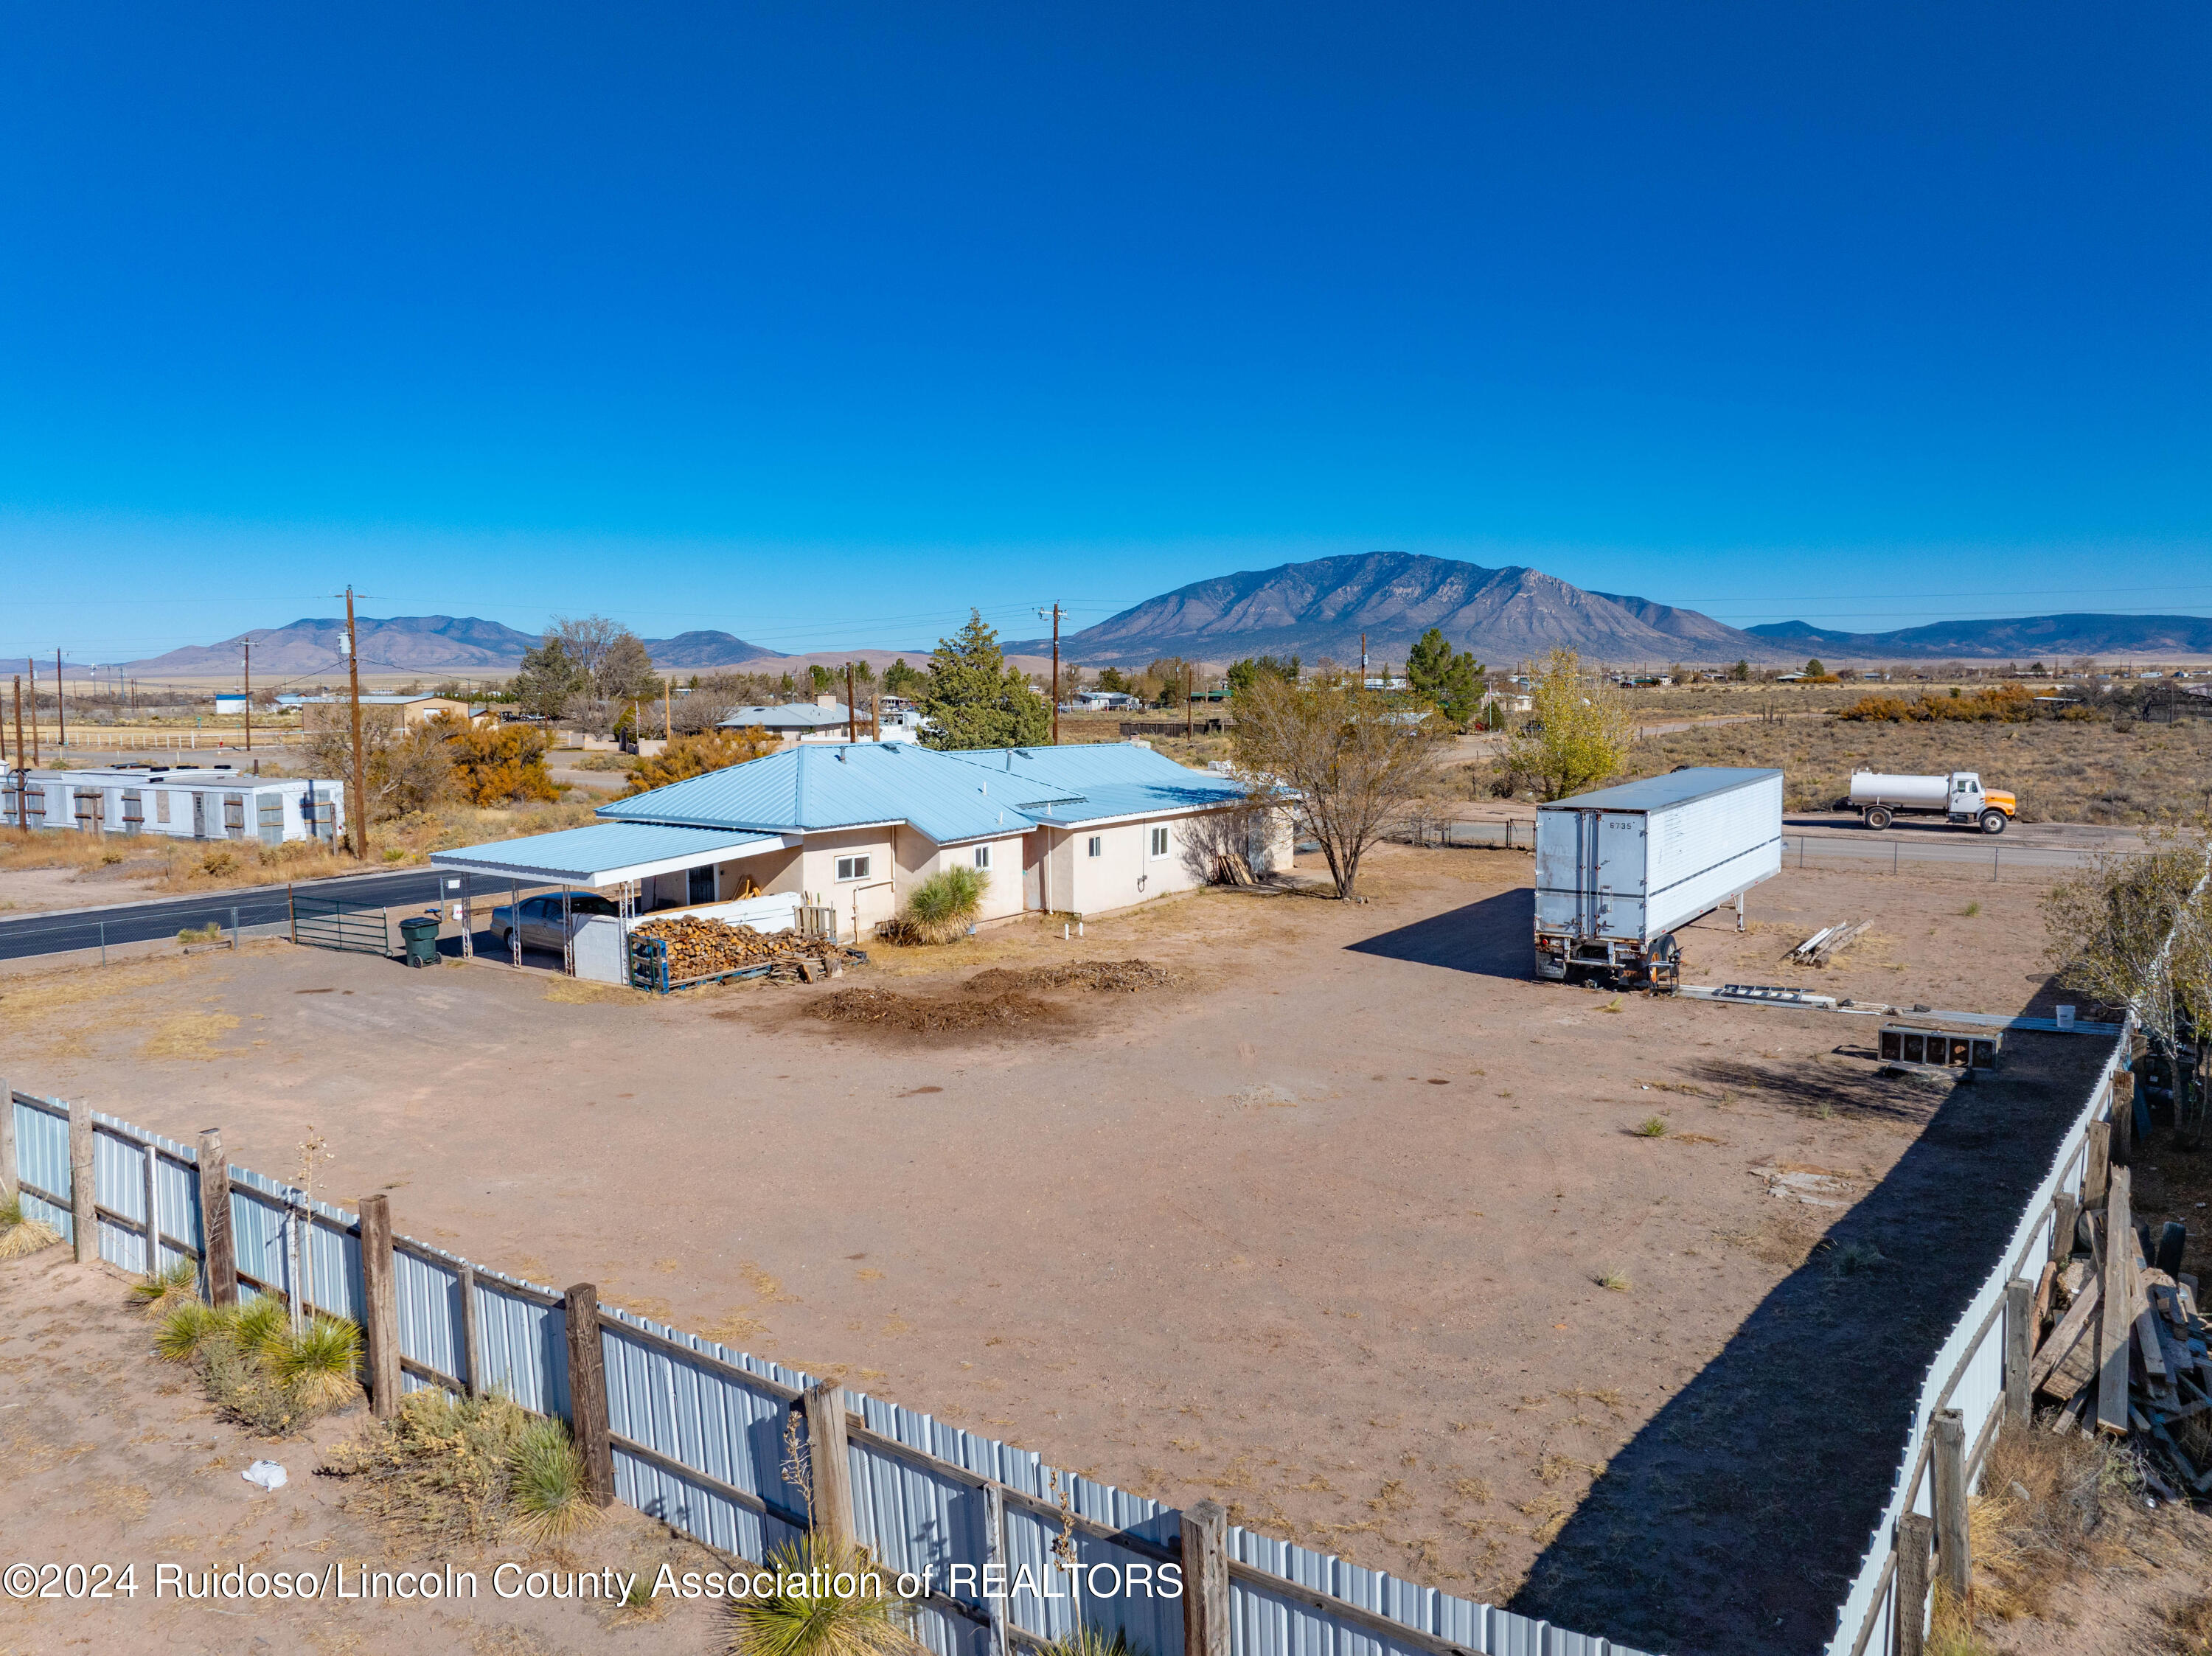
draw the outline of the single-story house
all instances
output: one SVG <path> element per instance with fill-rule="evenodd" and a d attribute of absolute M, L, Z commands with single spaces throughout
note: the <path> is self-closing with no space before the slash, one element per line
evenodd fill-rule
<path fill-rule="evenodd" d="M 0 822 L 15 825 L 19 806 L 24 827 L 208 840 L 257 838 L 267 843 L 309 839 L 333 841 L 343 811 L 343 784 L 332 779 L 261 778 L 224 766 L 188 767 L 122 765 L 90 769 L 9 771 L 0 786 Z"/>
<path fill-rule="evenodd" d="M 1140 710 L 1145 705 L 1141 699 L 1132 694 L 1121 691 L 1090 690 L 1076 693 L 1069 705 L 1071 710 L 1086 712 L 1112 712 Z"/>
<path fill-rule="evenodd" d="M 721 902 L 759 894 L 797 893 L 807 904 L 835 909 L 842 937 L 861 939 L 897 913 L 914 884 L 945 867 L 974 867 L 989 877 L 978 919 L 988 922 L 1034 910 L 1079 916 L 1115 909 L 1206 883 L 1214 834 L 1226 835 L 1259 872 L 1289 865 L 1291 834 L 1279 812 L 1255 825 L 1241 810 L 1244 791 L 1232 779 L 1192 770 L 1133 743 L 939 752 L 910 743 L 806 743 L 599 807 L 594 826 L 435 853 L 434 864 L 500 881 L 635 890 L 635 912 Z"/>
<path fill-rule="evenodd" d="M 214 698 L 214 710 L 218 716 L 245 713 L 248 711 L 250 698 L 243 693 L 217 693 Z"/>
<path fill-rule="evenodd" d="M 808 702 L 738 707 L 720 721 L 718 727 L 724 730 L 759 729 L 788 746 L 799 743 L 839 743 L 871 737 L 875 727 L 872 713 L 854 713 L 833 695 L 824 694 Z M 910 704 L 902 704 L 901 708 L 884 707 L 881 738 L 884 742 L 912 743 L 919 739 L 919 721 L 910 716 Z"/>
<path fill-rule="evenodd" d="M 364 694 L 358 699 L 365 713 L 375 709 L 396 713 L 403 726 L 411 727 L 444 713 L 459 720 L 477 716 L 465 701 L 447 697 L 397 693 Z M 302 728 L 308 731 L 348 727 L 350 720 L 350 695 L 331 695 L 301 698 L 297 704 L 302 715 Z"/>

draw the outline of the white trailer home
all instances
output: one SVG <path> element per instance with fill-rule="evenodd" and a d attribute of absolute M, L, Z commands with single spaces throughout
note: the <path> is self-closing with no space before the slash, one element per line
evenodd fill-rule
<path fill-rule="evenodd" d="M 270 844 L 306 840 L 334 840 L 343 813 L 343 785 L 329 779 L 259 778 L 227 766 L 182 767 L 126 765 L 81 770 L 10 769 L 0 788 L 0 822 L 34 828 L 201 840 L 257 839 Z"/>

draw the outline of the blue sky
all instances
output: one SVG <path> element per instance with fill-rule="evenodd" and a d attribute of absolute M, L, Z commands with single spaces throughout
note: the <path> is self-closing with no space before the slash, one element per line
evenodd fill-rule
<path fill-rule="evenodd" d="M 2191 6 L 916 6 L 912 7 L 11 7 L 0 85 L 0 645 L 110 661 L 319 613 L 351 581 L 368 613 L 477 613 L 532 628 L 550 611 L 604 610 L 653 634 L 711 626 L 782 647 L 925 645 L 975 604 L 1015 635 L 1055 596 L 1083 622 L 1190 579 L 1376 547 L 1540 567 L 1579 585 L 1689 604 L 1740 624 L 1796 616 L 1853 629 L 2064 609 L 2212 612 L 2206 14 Z"/>

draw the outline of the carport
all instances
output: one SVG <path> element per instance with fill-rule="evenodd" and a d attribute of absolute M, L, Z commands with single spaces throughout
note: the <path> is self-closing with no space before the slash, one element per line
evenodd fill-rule
<path fill-rule="evenodd" d="M 477 879 L 507 882 L 513 904 L 520 911 L 525 886 L 558 889 L 564 972 L 576 974 L 575 932 L 571 923 L 573 894 L 580 890 L 611 896 L 616 904 L 619 936 L 626 937 L 643 883 L 659 876 L 713 870 L 720 864 L 799 846 L 799 835 L 641 823 L 608 822 L 563 831 L 433 853 L 432 865 L 464 877 L 463 903 Z M 510 927 L 509 941 L 514 965 L 522 965 L 521 926 Z"/>

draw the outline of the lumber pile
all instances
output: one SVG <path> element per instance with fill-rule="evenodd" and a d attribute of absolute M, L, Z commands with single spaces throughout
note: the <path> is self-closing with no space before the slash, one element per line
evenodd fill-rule
<path fill-rule="evenodd" d="M 2060 1231 L 2034 1295 L 2033 1326 L 2037 1340 L 2027 1375 L 2033 1392 L 2060 1407 L 2051 1425 L 2057 1432 L 2084 1429 L 2133 1439 L 2150 1465 L 2148 1475 L 2168 1499 L 2212 1494 L 2212 1457 L 2189 1454 L 2172 1429 L 2212 1409 L 2212 1357 L 2196 1277 L 2177 1271 L 2187 1243 L 2185 1226 L 2169 1222 L 2155 1237 L 2130 1221 L 2129 1169 L 2110 1168 L 2104 1194 L 2087 1193 L 2091 1209 L 2075 1216 L 2069 1203 L 2062 1207 Z"/>
<path fill-rule="evenodd" d="M 1823 966 L 1834 955 L 1852 944 L 1867 928 L 1868 922 L 1863 920 L 1848 924 L 1840 923 L 1823 928 L 1806 939 L 1790 952 L 1789 958 L 1795 963 Z"/>

